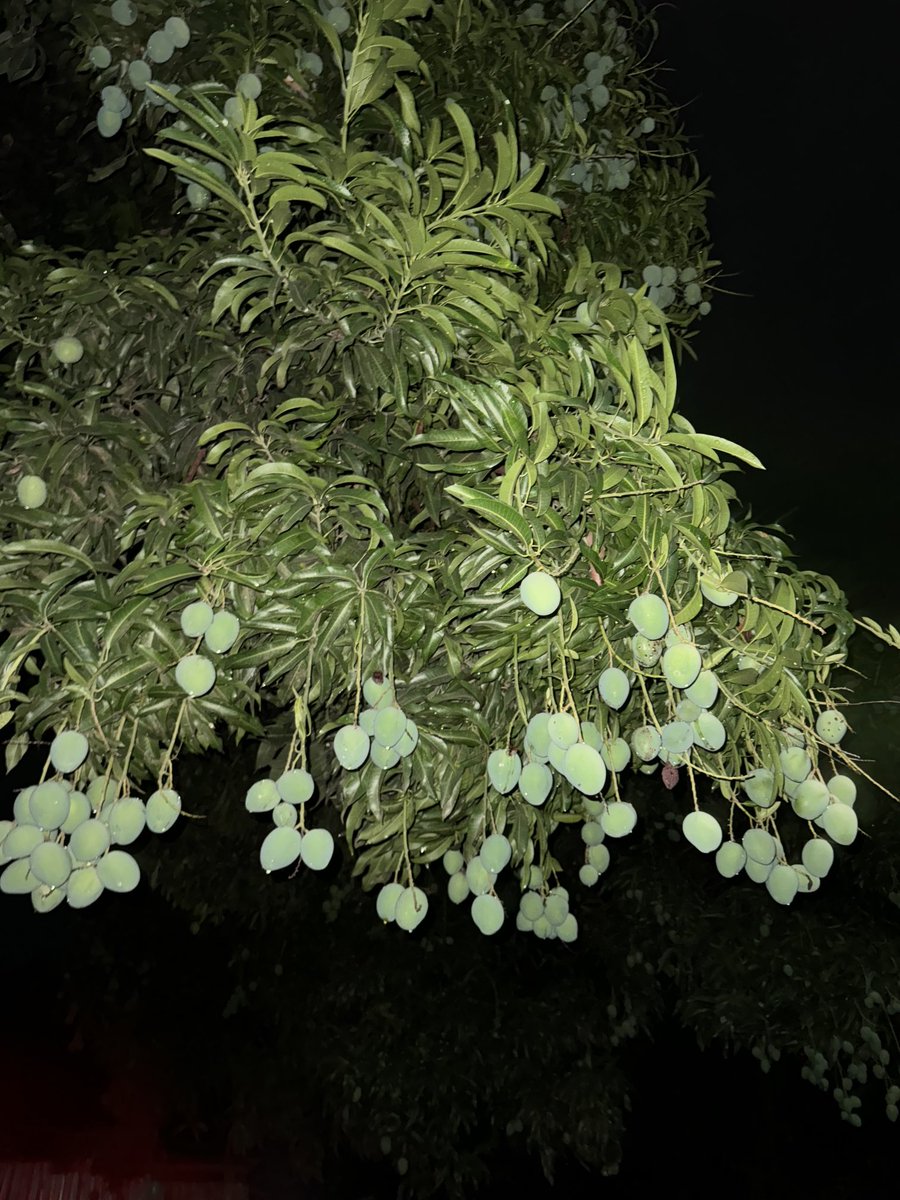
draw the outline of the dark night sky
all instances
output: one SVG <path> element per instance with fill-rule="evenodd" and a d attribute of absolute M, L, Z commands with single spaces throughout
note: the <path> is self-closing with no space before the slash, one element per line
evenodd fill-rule
<path fill-rule="evenodd" d="M 810 0 L 767 6 L 742 0 L 677 0 L 656 10 L 661 32 L 655 56 L 670 68 L 661 78 L 673 102 L 683 106 L 683 122 L 715 196 L 709 207 L 713 249 L 727 274 L 721 285 L 745 296 L 718 296 L 693 345 L 700 360 L 682 368 L 681 409 L 699 428 L 728 437 L 757 451 L 768 471 L 746 472 L 736 485 L 758 521 L 781 521 L 793 536 L 802 565 L 834 573 L 861 611 L 896 622 L 900 605 L 900 573 L 884 551 L 894 540 L 893 512 L 900 497 L 896 456 L 900 442 L 897 388 L 890 370 L 895 327 L 891 231 L 896 211 L 894 58 L 878 5 L 868 3 L 830 12 Z"/>

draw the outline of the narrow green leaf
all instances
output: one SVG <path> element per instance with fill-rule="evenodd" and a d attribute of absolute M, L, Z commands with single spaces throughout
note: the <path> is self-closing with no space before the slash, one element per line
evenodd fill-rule
<path fill-rule="evenodd" d="M 33 554 L 68 557 L 75 560 L 93 574 L 96 570 L 95 566 L 87 556 L 81 551 L 60 541 L 48 539 L 30 539 L 26 540 L 4 543 L 3 547 L 4 555 L 9 556 L 17 554 Z"/>
<path fill-rule="evenodd" d="M 765 469 L 761 461 L 752 452 L 729 440 L 718 436 L 691 432 L 692 433 L 668 433 L 660 440 L 664 443 L 684 447 L 695 451 L 718 462 L 718 451 L 729 454 L 750 466 L 761 470 Z"/>
<path fill-rule="evenodd" d="M 191 579 L 196 579 L 199 574 L 198 569 L 187 564 L 173 564 L 152 570 L 144 579 L 134 585 L 134 592 L 143 595 L 148 595 L 169 588 L 176 583 Z"/>
<path fill-rule="evenodd" d="M 478 490 L 461 484 L 456 484 L 445 487 L 444 491 L 466 507 L 474 510 L 500 528 L 513 533 L 518 537 L 526 550 L 530 550 L 534 542 L 534 532 L 528 521 L 513 508 L 489 495 Z"/>

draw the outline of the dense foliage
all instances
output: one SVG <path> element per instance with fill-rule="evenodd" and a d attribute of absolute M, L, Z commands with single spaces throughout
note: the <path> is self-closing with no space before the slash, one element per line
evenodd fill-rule
<path fill-rule="evenodd" d="M 114 167 L 158 188 L 174 176 L 181 186 L 171 227 L 86 253 L 17 243 L 0 263 L 2 440 L 0 712 L 9 770 L 38 763 L 1 827 L 2 891 L 29 895 L 39 913 L 135 889 L 144 852 L 162 889 L 182 803 L 206 825 L 213 813 L 179 770 L 179 755 L 254 754 L 239 799 L 272 823 L 250 860 L 209 860 L 203 881 L 263 871 L 328 869 L 338 844 L 383 920 L 413 930 L 444 891 L 490 937 L 508 920 L 546 940 L 578 937 L 578 908 L 563 869 L 593 887 L 638 819 L 638 795 L 678 805 L 676 828 L 728 878 L 752 878 L 781 906 L 813 890 L 857 834 L 856 779 L 872 776 L 842 742 L 848 727 L 839 676 L 856 623 L 834 579 L 795 567 L 783 537 L 741 516 L 729 476 L 754 453 L 694 427 L 676 408 L 676 363 L 710 304 L 718 265 L 709 255 L 699 170 L 643 63 L 646 23 L 596 2 L 551 10 L 483 0 L 189 4 L 119 1 L 79 7 L 73 39 L 96 94 L 96 132 L 123 147 Z M 615 1153 L 618 1116 L 586 1122 L 577 1149 L 591 1162 Z M 129 851 L 148 828 L 163 838 L 156 850 Z M 897 646 L 900 636 L 869 621 L 869 632 Z"/>

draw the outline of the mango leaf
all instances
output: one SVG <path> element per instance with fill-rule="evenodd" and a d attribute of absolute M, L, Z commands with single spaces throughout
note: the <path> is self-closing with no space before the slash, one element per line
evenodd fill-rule
<path fill-rule="evenodd" d="M 460 484 L 447 486 L 444 491 L 465 506 L 474 510 L 500 528 L 517 536 L 526 550 L 531 550 L 535 540 L 534 532 L 528 521 L 512 507 L 479 490 Z"/>
<path fill-rule="evenodd" d="M 669 433 L 664 435 L 660 440 L 663 444 L 683 447 L 694 450 L 718 463 L 718 451 L 729 454 L 750 466 L 761 470 L 765 469 L 762 463 L 755 454 L 735 443 L 719 436 L 699 433 Z"/>

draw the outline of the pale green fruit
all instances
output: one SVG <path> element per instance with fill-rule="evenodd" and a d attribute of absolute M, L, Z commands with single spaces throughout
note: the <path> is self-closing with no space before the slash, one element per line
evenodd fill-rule
<path fill-rule="evenodd" d="M 223 610 L 216 613 L 204 636 L 204 641 L 207 648 L 212 652 L 221 654 L 226 653 L 231 649 L 236 641 L 240 631 L 240 621 L 231 611 Z"/>
<path fill-rule="evenodd" d="M 37 846 L 43 843 L 43 833 L 36 825 L 28 824 L 18 824 L 8 831 L 3 843 L 3 855 L 6 860 L 15 860 L 29 857 Z"/>
<path fill-rule="evenodd" d="M 448 880 L 448 896 L 451 902 L 458 905 L 470 896 L 471 891 L 465 870 L 459 870 L 451 875 Z"/>
<path fill-rule="evenodd" d="M 549 723 L 551 714 L 547 712 L 538 712 L 531 717 L 526 728 L 526 742 L 531 751 L 543 758 L 548 756 L 550 742 Z"/>
<path fill-rule="evenodd" d="M 469 861 L 466 867 L 466 877 L 469 888 L 473 895 L 485 894 L 491 890 L 496 879 L 496 875 L 488 869 L 478 856 Z"/>
<path fill-rule="evenodd" d="M 172 789 L 161 789 L 152 793 L 148 798 L 146 804 L 146 816 L 147 826 L 153 834 L 162 834 L 168 831 L 174 824 L 181 811 L 182 804 L 180 795 Z"/>
<path fill-rule="evenodd" d="M 46 501 L 48 492 L 45 482 L 38 476 L 29 474 L 21 477 L 17 484 L 17 499 L 22 508 L 33 509 L 41 507 Z"/>
<path fill-rule="evenodd" d="M 693 642 L 693 636 L 690 624 L 681 624 L 683 625 L 671 626 L 667 632 L 664 639 L 664 649 L 680 644 L 688 644 Z"/>
<path fill-rule="evenodd" d="M 267 874 L 294 864 L 301 853 L 302 835 L 298 829 L 285 826 L 281 826 L 271 830 L 264 839 L 260 849 L 260 864 Z"/>
<path fill-rule="evenodd" d="M 533 923 L 533 931 L 536 936 L 542 940 L 555 936 L 555 928 L 551 925 L 546 916 L 542 915 Z"/>
<path fill-rule="evenodd" d="M 711 853 L 717 850 L 722 842 L 723 834 L 721 826 L 714 816 L 708 813 L 699 811 L 694 811 L 687 814 L 682 823 L 682 831 L 687 841 L 702 853 Z"/>
<path fill-rule="evenodd" d="M 629 802 L 615 801 L 608 804 L 605 812 L 601 815 L 600 822 L 603 829 L 607 836 L 616 838 L 626 836 L 634 829 L 637 819 L 637 812 Z"/>
<path fill-rule="evenodd" d="M 809 894 L 818 890 L 821 885 L 821 879 L 818 877 L 809 873 L 807 869 L 801 865 L 797 864 L 790 864 L 797 874 L 798 882 L 798 892 L 805 894 Z"/>
<path fill-rule="evenodd" d="M 302 70 L 317 77 L 321 75 L 324 68 L 323 62 L 320 56 L 314 52 L 305 52 L 300 56 L 299 65 Z"/>
<path fill-rule="evenodd" d="M 600 752 L 607 769 L 617 773 L 623 772 L 631 762 L 631 750 L 627 742 L 622 737 L 617 737 L 604 744 Z"/>
<path fill-rule="evenodd" d="M 398 743 L 406 730 L 407 718 L 404 712 L 396 705 L 392 704 L 380 709 L 376 717 L 373 736 L 376 743 L 386 748 L 392 748 Z"/>
<path fill-rule="evenodd" d="M 395 917 L 398 927 L 408 932 L 413 931 L 424 919 L 427 913 L 428 901 L 426 894 L 418 887 L 405 887 L 397 902 Z"/>
<path fill-rule="evenodd" d="M 756 768 L 749 777 L 742 782 L 741 786 L 751 802 L 759 807 L 768 808 L 775 802 L 775 780 L 772 771 L 766 768 Z"/>
<path fill-rule="evenodd" d="M 647 668 L 653 667 L 659 661 L 664 647 L 662 639 L 651 640 L 639 632 L 631 638 L 632 653 L 638 665 Z"/>
<path fill-rule="evenodd" d="M 70 794 L 59 782 L 49 780 L 35 787 L 28 800 L 28 808 L 32 821 L 43 830 L 55 830 L 64 824 L 69 814 L 71 805 Z"/>
<path fill-rule="evenodd" d="M 519 781 L 522 769 L 521 760 L 518 753 L 509 751 L 505 749 L 496 749 L 490 753 L 487 763 L 487 771 L 490 782 L 494 789 L 502 794 L 507 794 L 515 788 Z"/>
<path fill-rule="evenodd" d="M 136 13 L 133 5 L 130 0 L 114 0 L 110 9 L 110 15 L 115 22 L 122 26 L 131 26 L 136 21 Z"/>
<path fill-rule="evenodd" d="M 698 718 L 704 710 L 687 698 L 684 698 L 676 704 L 675 708 L 674 717 L 679 721 L 693 724 Z"/>
<path fill-rule="evenodd" d="M 745 873 L 753 882 L 760 884 L 765 883 L 775 864 L 775 860 L 763 864 L 748 856 L 744 867 Z"/>
<path fill-rule="evenodd" d="M 285 801 L 281 801 L 272 812 L 273 823 L 278 827 L 293 827 L 297 824 L 298 818 L 298 812 L 295 806 Z"/>
<path fill-rule="evenodd" d="M 610 707 L 616 710 L 621 709 L 628 699 L 630 688 L 628 678 L 622 670 L 616 667 L 608 667 L 601 674 L 598 681 L 598 690 L 603 701 Z"/>
<path fill-rule="evenodd" d="M 666 678 L 674 687 L 687 688 L 698 678 L 703 663 L 696 645 L 685 643 L 678 643 L 669 647 L 662 656 L 662 670 Z"/>
<path fill-rule="evenodd" d="M 691 726 L 685 722 L 679 721 L 672 721 L 663 725 L 660 731 L 662 747 L 672 755 L 686 755 L 694 743 L 694 735 Z"/>
<path fill-rule="evenodd" d="M 582 840 L 586 846 L 596 845 L 602 843 L 605 837 L 604 831 L 599 822 L 593 821 L 587 821 L 582 825 L 581 832 L 581 836 Z"/>
<path fill-rule="evenodd" d="M 412 754 L 418 742 L 418 732 L 414 722 L 408 719 L 406 729 L 394 748 L 401 757 L 405 758 Z"/>
<path fill-rule="evenodd" d="M 540 891 L 544 884 L 544 875 L 542 870 L 539 866 L 532 864 L 528 870 L 528 887 L 533 890 Z"/>
<path fill-rule="evenodd" d="M 843 715 L 834 709 L 822 711 L 817 718 L 815 728 L 817 734 L 822 741 L 830 745 L 838 745 L 847 731 L 847 722 Z"/>
<path fill-rule="evenodd" d="M 373 741 L 370 746 L 370 760 L 377 767 L 381 769 L 389 769 L 397 765 L 400 760 L 400 755 L 396 748 L 383 746 Z"/>
<path fill-rule="evenodd" d="M 68 774 L 74 772 L 86 759 L 89 748 L 87 739 L 83 733 L 75 730 L 65 730 L 55 736 L 50 748 L 50 759 L 55 770 L 62 774 Z"/>
<path fill-rule="evenodd" d="M 841 845 L 851 845 L 855 839 L 858 831 L 858 819 L 854 809 L 847 805 L 837 802 L 829 804 L 820 819 L 822 827 L 832 840 Z"/>
<path fill-rule="evenodd" d="M 597 751 L 602 753 L 604 746 L 603 735 L 593 722 L 583 721 L 580 724 L 580 739 Z"/>
<path fill-rule="evenodd" d="M 112 59 L 110 51 L 104 46 L 98 44 L 91 48 L 89 55 L 89 60 L 92 66 L 98 69 L 103 70 L 110 66 Z"/>
<path fill-rule="evenodd" d="M 531 611 L 540 616 L 549 616 L 556 612 L 561 602 L 561 593 L 557 581 L 544 571 L 535 571 L 527 575 L 520 584 L 520 597 L 522 601 Z"/>
<path fill-rule="evenodd" d="M 135 59 L 130 62 L 127 71 L 129 81 L 136 91 L 143 91 L 152 78 L 152 71 L 149 65 L 141 59 Z"/>
<path fill-rule="evenodd" d="M 721 586 L 722 581 L 716 580 L 709 576 L 701 576 L 699 582 L 701 593 L 711 603 L 720 607 L 728 607 L 734 604 L 739 598 L 738 593 L 725 588 Z"/>
<path fill-rule="evenodd" d="M 56 340 L 53 345 L 53 351 L 59 362 L 68 365 L 79 362 L 83 356 L 84 352 L 83 345 L 77 337 L 67 335 Z M 120 89 L 115 89 L 123 98 L 127 101 Z M 116 109 L 116 105 L 110 104 L 105 107 Z M 124 103 L 121 108 L 124 109 Z"/>
<path fill-rule="evenodd" d="M 182 631 L 187 637 L 194 638 L 202 636 L 206 633 L 212 624 L 214 617 L 214 612 L 210 605 L 204 601 L 200 600 L 188 604 L 182 612 L 180 618 L 180 624 Z"/>
<path fill-rule="evenodd" d="M 796 793 L 791 799 L 791 805 L 796 815 L 801 819 L 810 821 L 822 815 L 829 803 L 829 792 L 827 786 L 820 780 L 810 777 L 797 786 Z"/>
<path fill-rule="evenodd" d="M 568 913 L 565 919 L 557 928 L 557 936 L 562 943 L 572 943 L 577 939 L 578 931 L 578 926 L 576 917 L 572 913 Z"/>
<path fill-rule="evenodd" d="M 497 933 L 504 923 L 505 915 L 502 903 L 496 896 L 485 894 L 474 897 L 470 911 L 472 918 L 480 932 L 487 936 Z"/>
<path fill-rule="evenodd" d="M 589 865 L 596 869 L 599 874 L 603 874 L 609 867 L 611 860 L 609 851 L 604 843 L 593 845 L 588 847 L 586 856 Z"/>
<path fill-rule="evenodd" d="M 202 210 L 207 207 L 211 199 L 211 192 L 200 184 L 192 180 L 186 187 L 186 197 L 191 207 L 197 210 Z"/>
<path fill-rule="evenodd" d="M 105 138 L 110 138 L 116 135 L 122 127 L 123 119 L 121 112 L 111 110 L 104 107 L 98 111 L 96 120 L 97 128 L 100 135 Z"/>
<path fill-rule="evenodd" d="M 272 812 L 282 798 L 274 781 L 270 779 L 263 779 L 255 782 L 249 787 L 245 795 L 245 808 L 252 813 Z"/>
<path fill-rule="evenodd" d="M 134 843 L 146 827 L 146 811 L 143 803 L 138 797 L 125 797 L 115 802 L 110 809 L 108 821 L 111 843 L 122 846 Z"/>
<path fill-rule="evenodd" d="M 86 795 L 80 791 L 73 791 L 68 794 L 69 804 L 69 809 L 67 817 L 60 827 L 62 832 L 69 836 L 81 824 L 92 816 L 91 804 Z"/>
<path fill-rule="evenodd" d="M 516 913 L 516 927 L 519 932 L 531 932 L 533 929 L 533 923 L 523 916 L 521 910 Z"/>
<path fill-rule="evenodd" d="M 607 769 L 600 754 L 594 749 L 582 742 L 577 742 L 566 751 L 563 767 L 563 773 L 572 786 L 585 795 L 592 796 L 599 794 L 605 785 L 607 777 Z"/>
<path fill-rule="evenodd" d="M 542 916 L 544 908 L 544 904 L 542 896 L 536 891 L 529 890 L 523 893 L 520 898 L 519 909 L 525 918 L 533 923 Z"/>
<path fill-rule="evenodd" d="M 355 770 L 362 766 L 368 757 L 370 749 L 370 736 L 358 725 L 347 725 L 339 729 L 335 736 L 333 747 L 335 756 L 343 769 L 347 770 Z"/>
<path fill-rule="evenodd" d="M 128 98 L 125 92 L 117 85 L 108 85 L 101 90 L 101 98 L 102 108 L 112 113 L 118 113 L 121 117 L 126 111 L 129 104 Z"/>
<path fill-rule="evenodd" d="M 260 95 L 262 88 L 262 83 L 258 76 L 254 72 L 240 74 L 235 88 L 236 92 L 244 97 L 248 100 L 256 100 Z"/>
<path fill-rule="evenodd" d="M 30 893 L 39 883 L 30 870 L 30 857 L 17 859 L 7 864 L 0 875 L 0 893 L 11 895 L 24 895 Z"/>
<path fill-rule="evenodd" d="M 555 744 L 559 747 L 566 750 L 575 745 L 578 740 L 580 729 L 579 723 L 574 716 L 566 712 L 559 712 L 551 715 L 548 720 L 547 727 L 551 744 Z"/>
<path fill-rule="evenodd" d="M 705 711 L 701 711 L 700 715 L 694 722 L 692 727 L 694 731 L 695 741 L 701 748 L 713 752 L 717 752 L 722 749 L 727 739 L 727 734 L 724 726 L 715 714 Z"/>
<path fill-rule="evenodd" d="M 716 853 L 715 863 L 719 874 L 726 878 L 733 878 L 739 874 L 746 864 L 747 856 L 743 846 L 733 841 L 727 841 L 722 843 Z"/>
<path fill-rule="evenodd" d="M 284 801 L 293 805 L 302 805 L 309 801 L 313 794 L 315 786 L 312 775 L 305 769 L 299 768 L 293 768 L 283 772 L 275 782 L 275 788 L 279 797 Z"/>
<path fill-rule="evenodd" d="M 628 618 L 641 635 L 652 641 L 658 640 L 664 636 L 669 626 L 669 614 L 665 604 L 660 596 L 650 593 L 644 593 L 631 601 L 627 614 Z"/>
<path fill-rule="evenodd" d="M 512 852 L 510 843 L 504 835 L 495 833 L 486 838 L 480 849 L 479 858 L 486 869 L 496 875 L 506 867 L 510 861 Z"/>
<path fill-rule="evenodd" d="M 324 870 L 329 864 L 332 858 L 334 850 L 334 840 L 332 834 L 326 829 L 319 828 L 310 830 L 303 836 L 300 853 L 304 864 L 312 870 Z"/>
<path fill-rule="evenodd" d="M 536 807 L 543 805 L 550 794 L 553 784 L 553 774 L 546 765 L 541 763 L 532 762 L 525 765 L 522 769 L 518 784 L 519 792 L 528 803 Z"/>
<path fill-rule="evenodd" d="M 103 892 L 104 887 L 96 868 L 92 866 L 82 866 L 73 870 L 65 884 L 66 898 L 70 907 L 78 909 L 84 908 L 95 902 Z"/>
<path fill-rule="evenodd" d="M 378 710 L 372 707 L 368 707 L 360 712 L 358 718 L 358 724 L 371 738 L 374 733 L 375 722 Z"/>
<path fill-rule="evenodd" d="M 403 886 L 396 882 L 391 882 L 381 887 L 376 900 L 376 911 L 379 918 L 386 923 L 394 920 L 398 901 L 403 891 Z"/>
<path fill-rule="evenodd" d="M 765 885 L 771 897 L 778 903 L 786 906 L 791 904 L 796 895 L 799 888 L 799 882 L 797 873 L 792 866 L 782 863 L 775 865 L 765 881 Z"/>
<path fill-rule="evenodd" d="M 2 846 L 3 841 L 6 836 L 15 826 L 15 822 L 7 819 L 2 819 L 0 822 L 0 862 L 4 861 Z"/>
<path fill-rule="evenodd" d="M 789 779 L 798 783 L 803 782 L 811 772 L 811 760 L 804 748 L 796 746 L 792 746 L 782 751 L 779 756 L 784 775 Z"/>
<path fill-rule="evenodd" d="M 448 875 L 452 875 L 462 870 L 465 865 L 465 861 L 461 852 L 456 849 L 450 849 L 443 854 L 442 864 Z"/>
<path fill-rule="evenodd" d="M 96 860 L 108 850 L 111 840 L 108 827 L 104 822 L 96 818 L 92 818 L 78 826 L 72 834 L 69 841 L 69 849 L 72 857 L 80 863 L 90 863 Z"/>
<path fill-rule="evenodd" d="M 600 875 L 596 868 L 588 863 L 584 863 L 579 870 L 579 880 L 584 886 L 591 887 L 595 885 L 599 879 Z"/>
<path fill-rule="evenodd" d="M 153 32 L 147 40 L 146 53 L 151 62 L 158 64 L 163 64 L 171 58 L 175 47 L 168 33 L 164 29 Z"/>
<path fill-rule="evenodd" d="M 105 889 L 118 893 L 126 893 L 134 891 L 140 881 L 140 869 L 138 863 L 131 854 L 122 850 L 111 850 L 96 863 L 97 876 Z"/>
<path fill-rule="evenodd" d="M 66 898 L 65 888 L 61 886 L 57 888 L 51 888 L 43 884 L 31 889 L 31 898 L 34 911 L 41 914 L 49 913 L 59 906 Z"/>
<path fill-rule="evenodd" d="M 684 690 L 685 697 L 702 709 L 710 709 L 718 698 L 719 686 L 717 678 L 713 672 L 705 669 L 700 672 L 695 681 Z"/>
<path fill-rule="evenodd" d="M 748 858 L 760 864 L 767 865 L 774 861 L 776 854 L 776 844 L 774 838 L 765 830 L 758 828 L 751 828 L 744 832 L 742 839 L 742 845 L 747 854 Z"/>
<path fill-rule="evenodd" d="M 551 767 L 560 774 L 563 774 L 564 768 L 565 757 L 568 751 L 567 748 L 561 747 L 552 741 L 550 744 L 548 761 Z"/>
<path fill-rule="evenodd" d="M 634 755 L 643 762 L 649 762 L 657 757 L 661 744 L 661 735 L 656 729 L 648 725 L 644 725 L 634 731 L 631 738 L 631 744 Z"/>
<path fill-rule="evenodd" d="M 176 666 L 176 683 L 191 697 L 198 697 L 206 694 L 214 687 L 216 680 L 216 668 L 210 660 L 200 654 L 191 654 L 182 658 Z"/>
<path fill-rule="evenodd" d="M 836 774 L 827 781 L 827 786 L 829 793 L 842 803 L 852 807 L 856 801 L 857 791 L 855 782 L 848 775 Z"/>
<path fill-rule="evenodd" d="M 690 758 L 690 752 L 685 753 L 672 751 L 668 750 L 665 746 L 661 746 L 658 756 L 660 762 L 677 767 L 684 765 Z"/>
<path fill-rule="evenodd" d="M 363 681 L 363 695 L 367 703 L 374 708 L 382 701 L 393 701 L 393 690 L 391 684 L 379 672 Z"/>
<path fill-rule="evenodd" d="M 801 857 L 803 865 L 810 874 L 818 878 L 825 878 L 834 862 L 834 849 L 831 843 L 822 838 L 818 837 L 805 842 L 802 848 Z"/>
<path fill-rule="evenodd" d="M 340 6 L 330 8 L 325 15 L 325 19 L 335 30 L 339 34 L 346 32 L 350 25 L 351 21 L 350 15 L 346 9 Z"/>
<path fill-rule="evenodd" d="M 544 915 L 551 925 L 557 927 L 561 925 L 569 913 L 568 897 L 551 892 L 544 901 Z"/>
<path fill-rule="evenodd" d="M 166 20 L 164 30 L 172 42 L 175 48 L 184 48 L 188 43 L 190 39 L 190 29 L 186 22 L 180 17 L 171 17 Z"/>

